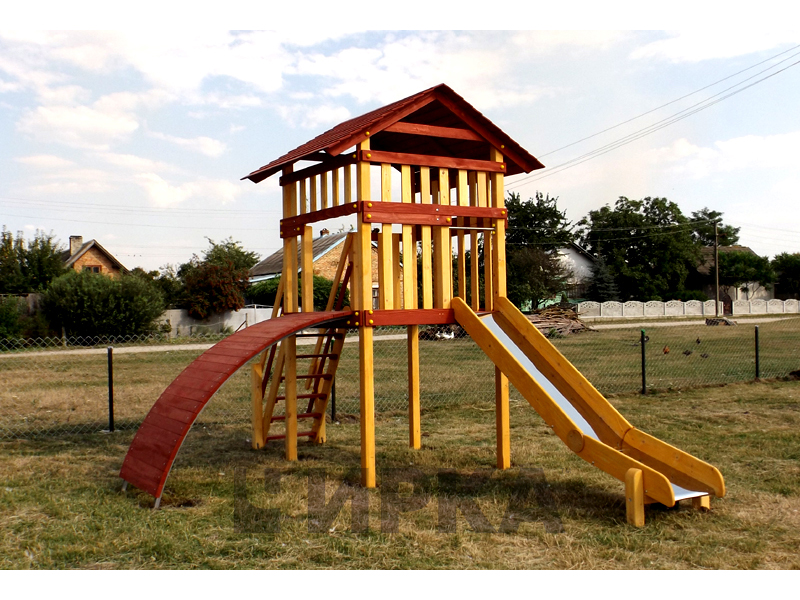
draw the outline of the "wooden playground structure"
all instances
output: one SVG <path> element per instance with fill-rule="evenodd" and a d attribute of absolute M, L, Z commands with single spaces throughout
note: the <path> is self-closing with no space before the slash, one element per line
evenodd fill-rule
<path fill-rule="evenodd" d="M 660 502 L 669 506 L 690 497 L 695 507 L 708 508 L 709 495 L 725 495 L 723 478 L 715 468 L 632 427 L 506 298 L 506 274 L 504 177 L 543 168 L 540 162 L 447 86 L 439 85 L 341 124 L 246 176 L 255 183 L 279 173 L 284 208 L 279 232 L 283 241 L 283 269 L 273 319 L 227 338 L 192 363 L 162 394 L 131 445 L 120 476 L 160 499 L 170 467 L 193 421 L 216 390 L 232 373 L 258 354 L 252 366 L 252 447 L 259 450 L 272 440 L 283 440 L 286 460 L 296 460 L 299 437 L 321 444 L 326 440 L 325 414 L 347 330 L 358 331 L 362 486 L 376 487 L 373 333 L 375 326 L 405 326 L 407 337 L 409 446 L 421 448 L 419 326 L 459 323 L 495 363 L 496 468 L 510 468 L 509 380 L 575 454 L 625 483 L 629 523 L 643 525 L 645 503 Z M 354 214 L 356 229 L 346 237 L 326 311 L 313 312 L 312 224 Z M 297 337 L 314 337 L 313 352 L 298 351 Z M 454 237 L 458 285 L 454 290 Z M 377 244 L 378 264 L 373 264 L 372 245 Z M 345 289 L 350 289 L 350 307 L 344 306 Z M 378 298 L 373 301 L 373 280 L 378 283 Z"/>

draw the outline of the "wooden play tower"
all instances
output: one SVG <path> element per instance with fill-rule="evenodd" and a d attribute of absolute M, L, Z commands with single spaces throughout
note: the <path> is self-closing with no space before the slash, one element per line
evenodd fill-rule
<path fill-rule="evenodd" d="M 313 312 L 312 224 L 355 214 L 356 230 L 348 235 L 326 311 L 342 311 L 343 290 L 349 285 L 352 312 L 316 332 L 291 335 L 265 351 L 253 368 L 253 447 L 259 448 L 272 439 L 284 439 L 286 460 L 297 460 L 297 437 L 307 437 L 318 444 L 325 441 L 325 411 L 347 328 L 358 330 L 362 484 L 368 488 L 376 485 L 373 342 L 373 328 L 390 325 L 407 327 L 410 447 L 420 448 L 419 325 L 456 323 L 450 301 L 458 296 L 476 312 L 491 312 L 496 300 L 506 295 L 504 177 L 543 168 L 542 164 L 446 85 L 440 85 L 343 123 L 246 176 L 257 183 L 279 172 L 284 208 L 279 232 L 283 241 L 282 314 Z M 510 467 L 508 378 L 496 368 L 497 467 L 503 469 Z M 297 335 L 318 337 L 314 352 L 297 354 Z M 457 240 L 457 290 L 453 285 L 453 237 Z M 271 425 L 282 420 L 285 432 L 270 436 Z M 373 304 L 373 280 L 378 284 L 377 304 Z M 283 415 L 275 415 L 276 403 L 284 402 Z M 377 244 L 377 264 L 372 259 L 373 241 Z M 298 403 L 307 403 L 306 411 L 298 411 Z"/>

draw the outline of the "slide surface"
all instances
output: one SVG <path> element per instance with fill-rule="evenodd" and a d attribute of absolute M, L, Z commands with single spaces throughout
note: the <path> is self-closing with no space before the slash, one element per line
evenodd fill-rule
<path fill-rule="evenodd" d="M 725 496 L 724 480 L 716 468 L 633 427 L 506 298 L 498 298 L 495 312 L 478 317 L 462 300 L 455 298 L 452 304 L 458 322 L 565 443 L 580 457 L 622 481 L 630 467 L 642 469 L 646 496 L 652 500 L 672 507 L 678 500 L 708 495 Z"/>
<path fill-rule="evenodd" d="M 121 478 L 160 499 L 169 472 L 182 443 L 196 419 L 214 394 L 230 376 L 256 355 L 284 338 L 308 328 L 328 326 L 348 318 L 353 312 L 343 311 L 298 313 L 288 314 L 256 324 L 225 338 L 194 360 L 165 390 L 151 409 L 137 432 L 125 457 L 120 473 Z"/>

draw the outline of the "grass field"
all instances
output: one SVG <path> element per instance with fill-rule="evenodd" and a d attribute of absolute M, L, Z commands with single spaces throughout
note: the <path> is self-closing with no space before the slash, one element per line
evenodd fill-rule
<path fill-rule="evenodd" d="M 315 513 L 308 518 L 309 478 L 326 471 L 328 502 L 336 489 L 359 490 L 346 484 L 358 475 L 359 425 L 354 417 L 329 425 L 328 444 L 318 447 L 300 444 L 298 463 L 284 463 L 279 444 L 260 451 L 249 450 L 247 425 L 204 425 L 192 430 L 171 473 L 160 512 L 151 512 L 152 498 L 134 489 L 123 495 L 117 474 L 133 432 L 0 442 L 0 568 L 675 568 L 798 569 L 800 561 L 800 381 L 738 385 L 615 397 L 612 401 L 633 424 L 716 465 L 726 478 L 728 496 L 712 500 L 712 512 L 649 507 L 644 529 L 626 526 L 621 484 L 572 455 L 524 402 L 512 397 L 512 471 L 494 473 L 494 412 L 491 397 L 423 411 L 423 450 L 408 450 L 405 413 L 399 411 L 380 414 L 377 425 L 379 469 L 396 469 L 383 474 L 380 489 L 367 491 L 369 532 L 352 532 L 348 507 L 329 522 Z M 475 533 L 460 512 L 455 531 L 441 531 L 440 513 L 460 500 L 467 509 L 472 501 L 496 531 L 511 512 L 520 524 L 516 533 Z M 398 485 L 399 495 L 389 496 L 391 473 L 410 474 L 409 468 L 419 469 L 431 494 L 430 501 L 409 484 Z M 381 523 L 391 499 L 421 508 L 399 514 L 397 533 L 388 533 Z M 256 533 L 254 517 L 260 510 L 279 509 L 280 533 Z M 460 488 L 452 475 L 435 477 L 438 468 L 454 469 L 466 476 L 478 469 L 487 474 L 472 491 Z M 265 487 L 264 468 L 281 475 L 280 486 Z M 234 519 L 237 489 L 240 519 Z M 247 475 L 235 485 L 234 472 Z"/>

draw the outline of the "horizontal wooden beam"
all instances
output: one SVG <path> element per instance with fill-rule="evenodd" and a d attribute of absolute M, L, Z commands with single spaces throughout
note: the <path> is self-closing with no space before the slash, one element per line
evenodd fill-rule
<path fill-rule="evenodd" d="M 281 238 L 301 235 L 304 225 L 361 212 L 364 223 L 382 223 L 412 225 L 450 226 L 454 224 L 454 217 L 482 218 L 490 220 L 507 219 L 507 210 L 504 208 L 443 205 L 372 201 L 366 202 L 359 201 L 316 211 L 281 220 L 280 225 Z"/>
<path fill-rule="evenodd" d="M 374 150 L 358 150 L 358 160 L 374 163 L 405 164 L 407 165 L 469 170 L 504 173 L 506 172 L 506 164 L 502 162 L 497 162 L 486 160 L 468 159 L 393 152 Z"/>
<path fill-rule="evenodd" d="M 397 309 L 393 310 L 374 310 L 366 311 L 367 315 L 353 316 L 347 321 L 350 326 L 355 326 L 356 321 L 360 325 L 368 327 L 389 326 L 452 324 L 456 322 L 453 311 L 448 309 Z"/>
<path fill-rule="evenodd" d="M 387 132 L 398 133 L 455 139 L 461 139 L 485 142 L 486 141 L 483 137 L 471 130 L 467 129 L 427 125 L 403 122 L 398 122 L 385 128 L 383 131 Z"/>
<path fill-rule="evenodd" d="M 322 174 L 356 162 L 356 154 L 349 154 L 327 158 L 320 163 L 283 176 L 278 180 L 281 186 L 297 182 L 307 178 Z"/>

